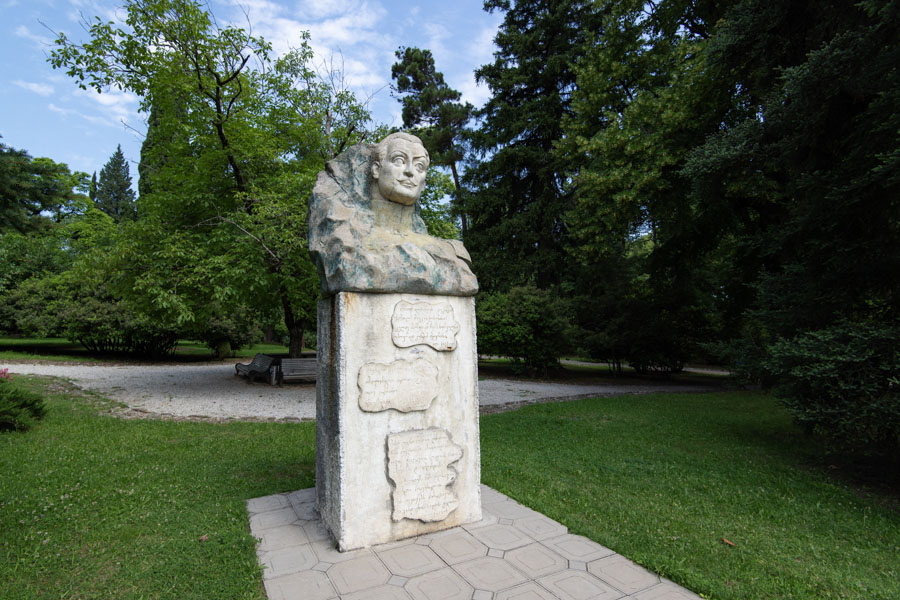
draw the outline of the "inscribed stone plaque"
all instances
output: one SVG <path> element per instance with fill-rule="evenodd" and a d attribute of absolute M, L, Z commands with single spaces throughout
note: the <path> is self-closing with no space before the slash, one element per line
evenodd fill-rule
<path fill-rule="evenodd" d="M 360 369 L 358 376 L 358 386 L 360 390 L 359 403 L 361 411 L 376 412 L 392 409 L 405 412 L 426 410 L 438 394 L 438 368 L 422 357 L 412 360 L 397 360 L 390 363 L 379 363 L 373 362 L 365 363 Z"/>
<path fill-rule="evenodd" d="M 439 351 L 453 351 L 457 345 L 456 336 L 460 329 L 460 325 L 455 319 L 452 306 L 446 302 L 435 304 L 420 302 L 413 303 L 402 301 L 396 304 L 392 318 L 392 339 L 394 344 L 399 347 L 408 347 L 420 344 L 426 344 Z"/>
<path fill-rule="evenodd" d="M 452 442 L 448 430 L 433 428 L 395 433 L 387 435 L 388 457 L 388 475 L 394 486 L 392 494 L 393 504 L 392 520 L 399 521 L 405 518 L 429 522 L 440 521 L 446 518 L 459 504 L 458 498 L 449 488 L 456 478 L 457 472 L 451 465 L 462 457 L 463 449 Z"/>

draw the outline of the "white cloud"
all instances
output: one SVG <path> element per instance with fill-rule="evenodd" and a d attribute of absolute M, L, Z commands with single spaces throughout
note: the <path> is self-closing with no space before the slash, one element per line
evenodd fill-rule
<path fill-rule="evenodd" d="M 326 19 L 330 17 L 345 15 L 349 13 L 371 12 L 370 3 L 365 0 L 304 0 L 299 3 L 298 9 L 299 17 L 312 20 Z M 383 12 L 381 5 L 376 3 L 378 8 Z"/>
<path fill-rule="evenodd" d="M 15 30 L 15 36 L 29 40 L 43 46 L 51 45 L 54 40 L 48 36 L 44 36 L 34 33 L 26 25 L 19 25 Z"/>
<path fill-rule="evenodd" d="M 97 94 L 95 91 L 78 89 L 73 93 L 75 97 L 87 99 L 97 104 L 95 108 L 99 110 L 100 116 L 90 118 L 84 115 L 88 120 L 97 119 L 109 125 L 119 126 L 123 123 L 131 123 L 133 127 L 141 121 L 137 112 L 138 98 L 133 93 L 116 90 L 112 90 Z"/>
<path fill-rule="evenodd" d="M 143 122 L 137 111 L 138 101 L 137 97 L 132 93 L 113 90 L 99 94 L 93 91 L 76 89 L 72 94 L 71 99 L 77 107 L 61 106 L 52 103 L 48 105 L 49 110 L 68 118 L 75 117 L 96 126 L 111 127 L 124 127 L 137 129 L 143 126 Z"/>
<path fill-rule="evenodd" d="M 13 80 L 12 83 L 22 88 L 42 96 L 51 96 L 54 92 L 54 87 L 48 84 L 28 82 L 19 80 Z"/>

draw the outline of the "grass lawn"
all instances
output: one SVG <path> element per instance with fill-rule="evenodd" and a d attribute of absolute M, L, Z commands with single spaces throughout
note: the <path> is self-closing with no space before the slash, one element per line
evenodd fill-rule
<path fill-rule="evenodd" d="M 513 413 L 484 416 L 481 421 L 482 482 L 567 525 L 572 532 L 584 535 L 711 599 L 900 599 L 900 514 L 890 493 L 859 489 L 836 482 L 815 444 L 795 430 L 786 412 L 771 397 L 756 392 L 733 393 L 632 396 L 530 406 Z"/>
<path fill-rule="evenodd" d="M 710 598 L 900 598 L 900 514 L 890 505 L 890 496 L 839 484 L 818 464 L 815 446 L 796 434 L 784 412 L 767 396 L 754 393 L 634 396 L 531 406 L 515 412 L 482 417 L 483 481 L 609 547 Z M 103 399 L 83 394 L 61 381 L 20 376 L 15 381 L 47 392 L 49 416 L 30 433 L 0 434 L 0 599 L 90 598 L 264 599 L 263 589 L 243 504 L 246 499 L 314 485 L 314 424 L 127 421 L 97 414 Z"/>

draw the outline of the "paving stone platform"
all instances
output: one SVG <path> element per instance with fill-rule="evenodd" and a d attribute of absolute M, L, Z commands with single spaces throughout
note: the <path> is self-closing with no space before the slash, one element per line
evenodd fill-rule
<path fill-rule="evenodd" d="M 568 533 L 566 527 L 488 487 L 482 485 L 483 521 L 423 536 L 343 553 L 336 551 L 315 510 L 315 488 L 248 500 L 247 505 L 252 533 L 259 541 L 257 553 L 264 570 L 264 584 L 269 600 L 577 600 L 699 600 L 699 596 L 648 571 L 608 549 L 584 537 Z"/>

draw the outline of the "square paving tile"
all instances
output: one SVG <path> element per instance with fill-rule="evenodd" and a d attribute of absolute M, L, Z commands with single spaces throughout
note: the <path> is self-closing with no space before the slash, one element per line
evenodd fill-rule
<path fill-rule="evenodd" d="M 495 592 L 526 582 L 528 578 L 506 561 L 500 558 L 488 557 L 483 557 L 455 565 L 453 569 L 458 573 L 476 589 Z"/>
<path fill-rule="evenodd" d="M 496 502 L 506 501 L 510 500 L 509 497 L 485 485 L 481 485 L 481 494 L 482 504 L 486 504 Z"/>
<path fill-rule="evenodd" d="M 314 521 L 303 524 L 304 531 L 305 531 L 310 542 L 314 542 L 322 540 L 330 540 L 330 534 L 327 529 L 323 524 L 321 520 Z"/>
<path fill-rule="evenodd" d="M 292 492 L 287 495 L 288 500 L 293 503 L 297 503 L 316 502 L 316 497 L 315 488 L 309 488 L 305 489 Z"/>
<path fill-rule="evenodd" d="M 323 573 L 315 571 L 304 571 L 302 572 L 264 581 L 268 600 L 329 600 L 333 598 L 337 598 L 337 594 L 327 576 Z"/>
<path fill-rule="evenodd" d="M 615 600 L 624 596 L 622 592 L 602 582 L 585 571 L 565 570 L 536 580 L 552 593 L 562 600 Z"/>
<path fill-rule="evenodd" d="M 499 519 L 496 515 L 493 515 L 483 511 L 483 518 L 479 521 L 472 523 L 462 525 L 462 528 L 468 531 L 470 531 L 490 525 L 497 524 Z"/>
<path fill-rule="evenodd" d="M 656 585 L 660 583 L 660 579 L 657 575 L 630 561 L 620 555 L 615 554 L 589 563 L 587 569 L 590 573 L 627 594 L 632 594 Z"/>
<path fill-rule="evenodd" d="M 334 585 L 336 590 L 341 594 L 348 594 L 380 586 L 387 583 L 391 575 L 378 558 L 374 554 L 362 556 L 335 564 L 327 571 L 327 575 Z"/>
<path fill-rule="evenodd" d="M 265 512 L 289 506 L 287 496 L 282 494 L 268 496 L 252 499 L 247 502 L 247 511 L 252 514 Z"/>
<path fill-rule="evenodd" d="M 291 504 L 298 518 L 302 520 L 311 521 L 319 519 L 319 515 L 314 502 L 296 503 L 292 501 Z"/>
<path fill-rule="evenodd" d="M 646 590 L 637 593 L 632 596 L 635 600 L 702 600 L 701 597 L 669 581 L 663 581 L 663 582 Z"/>
<path fill-rule="evenodd" d="M 513 501 L 506 501 L 502 502 L 484 503 L 483 510 L 491 514 L 495 515 L 501 519 L 516 519 L 539 515 L 536 512 Z"/>
<path fill-rule="evenodd" d="M 488 548 L 478 540 L 470 533 L 462 529 L 458 529 L 446 535 L 438 537 L 432 540 L 430 545 L 431 549 L 447 563 L 451 565 L 487 555 Z"/>
<path fill-rule="evenodd" d="M 441 570 L 432 572 L 410 579 L 405 586 L 406 591 L 416 600 L 470 600 L 475 590 L 450 568 L 446 568 Z"/>
<path fill-rule="evenodd" d="M 544 540 L 541 543 L 565 558 L 575 561 L 588 562 L 613 554 L 613 551 L 585 537 L 572 534 L 567 534 L 557 537 Z"/>
<path fill-rule="evenodd" d="M 376 552 L 392 574 L 408 577 L 413 577 L 447 566 L 430 547 L 413 544 L 409 544 L 382 551 L 376 547 Z"/>
<path fill-rule="evenodd" d="M 401 587 L 390 585 L 385 585 L 374 588 L 365 590 L 351 594 L 341 596 L 341 600 L 411 600 L 411 596 Z"/>
<path fill-rule="evenodd" d="M 536 583 L 532 581 L 519 586 L 499 592 L 494 595 L 494 600 L 559 600 L 558 598 Z"/>
<path fill-rule="evenodd" d="M 513 526 L 497 524 L 474 530 L 470 533 L 489 547 L 504 550 L 509 550 L 526 545 L 533 542 L 534 540 Z"/>
<path fill-rule="evenodd" d="M 541 577 L 567 568 L 568 561 L 548 548 L 538 543 L 534 543 L 506 552 L 504 558 L 525 573 L 529 574 L 533 578 Z"/>
<path fill-rule="evenodd" d="M 278 577 L 312 569 L 319 561 L 308 544 L 264 553 L 260 558 L 260 562 L 265 569 L 263 575 L 264 579 L 273 579 Z"/>
<path fill-rule="evenodd" d="M 290 524 L 295 522 L 299 519 L 292 507 L 287 507 L 255 514 L 250 519 L 251 532 L 255 534 L 263 530 Z"/>
<path fill-rule="evenodd" d="M 372 554 L 372 550 L 367 548 L 345 552 L 340 552 L 332 541 L 328 538 L 310 542 L 310 546 L 321 561 L 325 562 L 336 563 Z"/>
<path fill-rule="evenodd" d="M 258 536 L 261 540 L 258 547 L 259 550 L 265 552 L 296 546 L 307 544 L 309 540 L 304 529 L 298 524 L 294 523 L 281 527 L 277 527 L 260 531 Z"/>
<path fill-rule="evenodd" d="M 515 520 L 513 524 L 517 528 L 533 539 L 539 541 L 566 534 L 568 531 L 565 526 L 540 514 L 530 516 Z"/>

